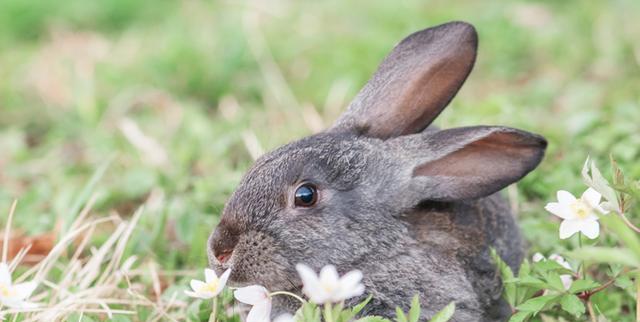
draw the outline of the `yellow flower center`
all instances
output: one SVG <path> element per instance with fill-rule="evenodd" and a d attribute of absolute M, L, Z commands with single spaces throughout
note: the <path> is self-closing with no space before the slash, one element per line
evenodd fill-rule
<path fill-rule="evenodd" d="M 335 286 L 333 284 L 327 283 L 323 283 L 322 286 L 323 290 L 328 293 L 332 293 L 335 289 Z"/>
<path fill-rule="evenodd" d="M 581 199 L 577 199 L 575 202 L 570 205 L 571 209 L 578 219 L 585 219 L 589 217 L 593 212 L 593 208 L 588 204 Z"/>
<path fill-rule="evenodd" d="M 15 293 L 9 286 L 2 284 L 0 284 L 0 295 L 5 298 L 14 296 L 15 294 Z"/>
<path fill-rule="evenodd" d="M 219 285 L 219 279 L 215 279 L 210 282 L 205 284 L 202 289 L 201 292 L 210 292 L 214 293 L 217 292 Z"/>

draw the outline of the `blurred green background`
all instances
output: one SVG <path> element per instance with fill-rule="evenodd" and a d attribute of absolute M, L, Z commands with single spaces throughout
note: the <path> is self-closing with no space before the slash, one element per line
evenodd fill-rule
<path fill-rule="evenodd" d="M 326 128 L 340 114 L 394 44 L 411 32 L 452 20 L 464 20 L 475 24 L 481 38 L 476 68 L 455 100 L 435 123 L 443 127 L 484 124 L 509 125 L 545 135 L 550 141 L 547 158 L 537 170 L 508 191 L 533 250 L 549 252 L 557 248 L 557 223 L 541 208 L 562 188 L 578 194 L 584 189 L 578 172 L 589 153 L 605 168 L 610 152 L 630 177 L 640 176 L 640 1 L 368 1 L 141 1 L 119 0 L 84 1 L 2 0 L 0 4 L 0 212 L 5 219 L 12 200 L 19 199 L 15 225 L 30 235 L 63 229 L 92 194 L 96 199 L 95 214 L 117 213 L 126 217 L 146 201 L 148 208 L 130 245 L 132 253 L 144 254 L 167 270 L 200 268 L 206 265 L 205 241 L 229 195 L 255 156 L 294 139 Z"/>

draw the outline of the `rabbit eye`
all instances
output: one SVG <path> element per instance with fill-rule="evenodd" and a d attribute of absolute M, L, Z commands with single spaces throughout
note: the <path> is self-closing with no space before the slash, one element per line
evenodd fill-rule
<path fill-rule="evenodd" d="M 307 183 L 298 187 L 295 192 L 294 197 L 294 202 L 295 206 L 302 207 L 309 207 L 313 206 L 316 202 L 318 193 L 317 192 L 317 188 L 311 184 Z"/>

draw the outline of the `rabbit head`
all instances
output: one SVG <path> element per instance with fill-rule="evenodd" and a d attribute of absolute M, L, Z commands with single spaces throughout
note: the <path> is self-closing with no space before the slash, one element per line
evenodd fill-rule
<path fill-rule="evenodd" d="M 328 264 L 336 265 L 341 272 L 362 268 L 377 267 L 376 276 L 392 271 L 384 262 L 415 247 L 416 241 L 407 235 L 408 225 L 402 216 L 426 202 L 450 203 L 489 196 L 521 178 L 537 166 L 543 156 L 546 142 L 542 137 L 519 130 L 496 126 L 479 126 L 439 130 L 427 128 L 458 91 L 474 65 L 477 46 L 477 34 L 471 25 L 461 22 L 452 22 L 414 33 L 400 42 L 384 60 L 375 74 L 354 99 L 347 110 L 330 129 L 279 148 L 261 157 L 246 174 L 226 205 L 219 224 L 209 239 L 210 266 L 219 271 L 232 267 L 231 282 L 238 284 L 261 284 L 269 289 L 299 291 L 301 284 L 294 267 L 298 263 L 304 263 L 316 269 Z M 372 291 L 381 297 L 394 290 L 388 287 Z M 424 266 L 418 256 L 405 266 Z"/>

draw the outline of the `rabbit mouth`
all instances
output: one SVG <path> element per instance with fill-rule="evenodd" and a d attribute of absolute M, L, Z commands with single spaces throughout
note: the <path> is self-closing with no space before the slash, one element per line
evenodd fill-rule
<path fill-rule="evenodd" d="M 229 285 L 235 287 L 242 287 L 250 285 L 261 285 L 268 289 L 277 291 L 282 290 L 295 292 L 299 292 L 302 287 L 289 257 L 282 255 L 287 252 L 282 250 L 275 238 L 261 232 L 251 231 L 246 232 L 239 236 L 238 241 L 233 250 L 224 261 L 220 261 L 210 254 L 210 266 L 219 274 L 230 269 Z"/>

